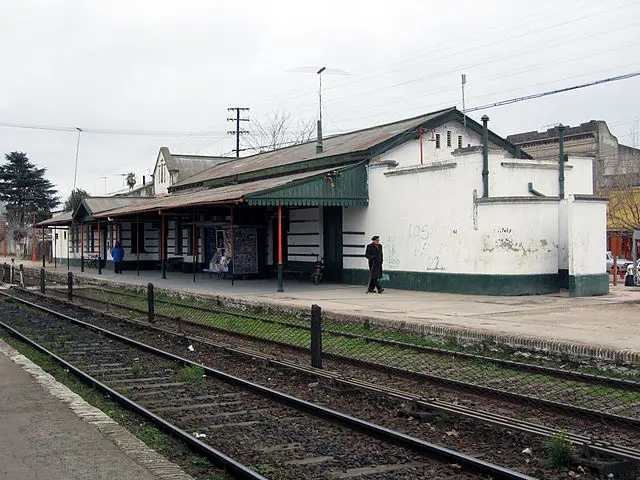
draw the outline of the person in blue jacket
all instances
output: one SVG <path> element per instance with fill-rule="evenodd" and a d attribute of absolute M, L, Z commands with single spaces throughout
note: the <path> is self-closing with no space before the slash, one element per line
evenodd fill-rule
<path fill-rule="evenodd" d="M 113 259 L 114 267 L 114 273 L 118 274 L 118 273 L 122 274 L 122 264 L 124 257 L 124 249 L 120 246 L 119 242 L 115 242 L 114 246 L 111 250 L 111 254 Z"/>

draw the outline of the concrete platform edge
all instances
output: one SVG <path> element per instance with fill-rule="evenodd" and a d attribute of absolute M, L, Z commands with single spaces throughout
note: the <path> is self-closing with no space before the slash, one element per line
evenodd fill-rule
<path fill-rule="evenodd" d="M 126 429 L 100 410 L 90 405 L 81 397 L 62 384 L 56 381 L 54 377 L 43 370 L 37 365 L 0 339 L 0 354 L 4 354 L 14 363 L 20 366 L 34 378 L 47 392 L 69 408 L 86 423 L 93 426 L 127 456 L 146 469 L 159 479 L 164 480 L 195 480 L 175 464 L 150 448 Z"/>

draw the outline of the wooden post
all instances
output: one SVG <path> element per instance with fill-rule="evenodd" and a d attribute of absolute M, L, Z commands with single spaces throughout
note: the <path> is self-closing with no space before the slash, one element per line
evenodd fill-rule
<path fill-rule="evenodd" d="M 317 305 L 313 304 L 311 307 L 311 363 L 313 368 L 322 368 L 322 331 L 321 308 Z"/>

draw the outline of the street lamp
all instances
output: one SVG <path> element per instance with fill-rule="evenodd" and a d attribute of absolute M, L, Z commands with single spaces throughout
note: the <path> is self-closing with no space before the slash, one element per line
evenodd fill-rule
<path fill-rule="evenodd" d="M 80 129 L 82 128 L 76 127 L 77 133 L 78 131 L 77 137 L 76 156 L 75 160 L 74 177 L 73 192 L 71 193 L 75 193 L 76 189 L 77 172 L 79 153 L 79 149 L 81 132 L 84 130 Z"/>

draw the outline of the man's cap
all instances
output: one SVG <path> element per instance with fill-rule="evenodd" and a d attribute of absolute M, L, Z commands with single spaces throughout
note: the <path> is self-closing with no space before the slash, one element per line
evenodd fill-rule
<path fill-rule="evenodd" d="M 371 238 L 372 241 L 377 240 L 379 240 L 379 236 L 376 235 Z"/>

